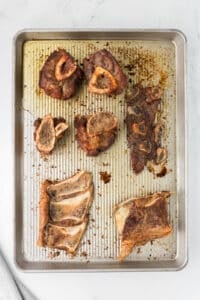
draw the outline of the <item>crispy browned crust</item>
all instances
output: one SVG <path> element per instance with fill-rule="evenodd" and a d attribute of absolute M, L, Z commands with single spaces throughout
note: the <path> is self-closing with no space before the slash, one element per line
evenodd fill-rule
<path fill-rule="evenodd" d="M 167 198 L 172 194 L 169 192 L 162 191 L 164 192 L 155 193 L 145 197 L 135 198 L 125 201 L 116 206 L 115 211 L 116 222 L 121 241 L 120 252 L 118 259 L 121 260 L 125 259 L 132 251 L 135 246 L 141 246 L 152 240 L 156 239 L 161 238 L 171 233 L 172 227 L 169 223 L 167 209 Z"/>
<path fill-rule="evenodd" d="M 83 74 L 82 70 L 71 55 L 71 54 L 67 52 L 63 49 L 59 49 L 50 54 L 50 55 L 44 63 L 43 67 L 40 71 L 39 82 L 39 87 L 42 88 L 47 95 L 59 99 L 66 100 L 74 96 L 78 89 L 83 78 Z"/>
<path fill-rule="evenodd" d="M 50 245 L 49 243 L 44 245 L 44 247 L 48 247 L 48 248 L 61 250 L 66 251 L 66 253 L 73 255 L 76 255 L 76 252 L 82 238 L 87 228 L 88 218 L 85 218 L 84 222 L 83 222 L 79 224 L 75 224 L 75 225 L 73 224 L 72 226 L 78 226 L 83 225 L 84 227 L 84 228 L 81 232 L 80 236 L 77 239 L 77 244 L 75 248 L 71 249 L 70 246 L 65 245 L 67 246 Z M 55 225 L 52 223 L 50 223 L 50 225 Z M 54 236 L 56 240 L 56 236 L 54 234 Z M 48 240 L 48 236 L 47 234 L 47 238 Z"/>
<path fill-rule="evenodd" d="M 127 77 L 123 71 L 115 57 L 106 49 L 103 49 L 96 52 L 83 60 L 84 69 L 84 73 L 86 78 L 88 82 L 88 86 L 89 92 L 98 94 L 115 95 L 120 95 L 127 86 Z"/>
<path fill-rule="evenodd" d="M 34 139 L 37 150 L 39 151 L 42 157 L 45 157 L 52 153 L 55 147 L 57 140 L 61 139 L 64 135 L 69 126 L 64 118 L 61 117 L 57 118 L 51 116 L 53 115 L 50 114 L 43 116 L 43 118 L 39 118 L 34 121 L 34 128 L 35 126 L 34 135 Z"/>
<path fill-rule="evenodd" d="M 49 204 L 50 198 L 47 193 L 46 190 L 47 192 L 48 185 L 49 187 L 51 183 L 49 180 L 45 180 L 41 185 L 41 194 L 39 206 L 39 235 L 37 243 L 38 246 L 42 247 L 46 245 L 45 242 L 45 228 L 48 223 L 49 219 Z"/>
<path fill-rule="evenodd" d="M 91 120 L 92 116 L 91 115 L 83 116 L 78 115 L 76 116 L 75 117 L 74 123 L 76 130 L 76 139 L 78 143 L 78 144 L 87 155 L 88 156 L 97 156 L 97 155 L 111 147 L 111 146 L 115 141 L 117 134 L 117 132 L 118 122 L 116 117 L 114 117 L 115 122 L 113 122 L 113 127 L 107 130 L 109 131 L 104 130 L 99 132 L 96 130 L 97 133 L 93 132 L 88 134 L 88 120 Z M 102 113 L 98 113 L 96 115 L 100 114 Z"/>
<path fill-rule="evenodd" d="M 37 242 L 37 246 L 41 247 L 45 247 L 57 249 L 64 250 L 68 253 L 75 254 L 77 248 L 82 238 L 87 227 L 89 210 L 93 199 L 94 193 L 94 187 L 91 173 L 85 171 L 81 171 L 76 174 L 63 181 L 53 181 L 45 180 L 41 185 L 40 201 L 39 206 L 39 234 Z M 49 192 L 49 187 L 67 181 L 68 179 L 68 184 L 70 184 L 70 180 L 72 180 L 71 184 L 80 184 L 80 192 L 75 194 L 73 192 L 71 193 L 70 204 L 75 198 L 74 210 L 72 214 L 70 209 L 66 212 L 65 208 L 63 208 L 64 218 L 59 220 L 59 218 L 53 220 L 50 209 L 51 209 L 51 201 L 56 201 L 54 198 L 54 191 Z M 78 179 L 82 178 L 83 181 L 88 180 L 87 185 L 84 181 L 85 191 L 80 183 L 73 180 L 78 173 L 83 175 L 77 176 Z M 76 206 L 77 204 L 75 197 L 77 196 L 81 197 L 81 193 L 82 195 L 89 198 L 80 198 L 80 205 Z M 83 203 L 84 199 L 88 199 L 85 203 L 85 208 Z M 57 202 L 62 204 L 62 198 Z M 60 195 L 55 193 L 55 197 Z M 64 197 L 63 201 L 64 200 L 69 199 Z M 58 213 L 61 208 L 58 208 Z M 84 176 L 86 173 L 86 177 Z"/>
<path fill-rule="evenodd" d="M 128 144 L 130 148 L 131 152 L 131 163 L 134 173 L 139 174 L 144 168 L 147 163 L 152 162 L 157 165 L 165 165 L 167 158 L 167 151 L 161 145 L 162 128 L 162 124 L 155 124 L 156 115 L 159 109 L 159 106 L 161 102 L 161 98 L 163 94 L 163 89 L 158 86 L 154 87 L 149 87 L 145 88 L 141 86 L 134 86 L 133 88 L 128 90 L 126 97 L 127 105 L 127 114 L 126 119 Z"/>

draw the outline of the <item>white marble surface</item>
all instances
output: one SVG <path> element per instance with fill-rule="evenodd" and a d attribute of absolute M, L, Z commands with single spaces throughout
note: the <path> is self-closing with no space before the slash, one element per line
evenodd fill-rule
<path fill-rule="evenodd" d="M 199 232 L 200 224 L 200 200 L 199 191 L 200 181 L 199 170 L 200 160 L 198 156 L 200 152 L 200 128 L 198 122 L 200 118 L 200 8 L 199 0 L 168 0 L 162 1 L 126 0 L 122 1 L 110 0 L 81 1 L 73 0 L 39 0 L 19 0 L 15 1 L 7 0 L 0 0 L 0 83 L 1 88 L 0 113 L 0 134 L 1 138 L 0 149 L 0 184 L 1 188 L 0 205 L 0 246 L 19 278 L 40 300 L 63 299 L 76 299 L 89 300 L 134 298 L 139 299 L 178 299 L 200 299 L 199 281 L 200 275 L 200 236 Z M 189 262 L 186 268 L 180 272 L 172 273 L 122 273 L 78 274 L 27 274 L 17 271 L 14 266 L 12 257 L 13 252 L 13 153 L 12 132 L 13 128 L 12 119 L 12 43 L 13 35 L 22 28 L 72 28 L 178 28 L 185 32 L 188 40 L 187 71 L 188 119 L 188 139 L 189 161 L 188 173 L 189 193 L 188 197 L 189 207 Z"/>

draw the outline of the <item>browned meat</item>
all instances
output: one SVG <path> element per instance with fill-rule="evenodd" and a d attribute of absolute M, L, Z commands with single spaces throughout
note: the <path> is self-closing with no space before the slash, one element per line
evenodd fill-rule
<path fill-rule="evenodd" d="M 85 171 L 81 171 L 73 176 L 62 181 L 55 181 L 53 182 L 46 180 L 42 183 L 41 187 L 40 210 L 40 216 L 39 235 L 37 244 L 41 247 L 47 247 L 60 249 L 68 252 L 74 254 L 85 231 L 88 221 L 88 215 L 89 209 L 93 200 L 93 182 L 91 173 Z"/>
<path fill-rule="evenodd" d="M 156 239 L 161 238 L 171 233 L 172 229 L 170 225 L 168 220 L 167 205 L 167 199 L 171 193 L 169 192 L 160 192 L 144 197 L 138 198 L 134 198 L 121 203 L 116 207 L 115 214 L 116 222 L 121 241 L 121 245 L 119 257 L 118 256 L 119 260 L 122 260 L 130 254 L 135 246 L 143 245 L 152 240 Z"/>
<path fill-rule="evenodd" d="M 117 134 L 117 130 L 118 122 L 116 117 L 112 114 L 108 112 L 101 112 L 90 116 L 76 116 L 74 121 L 76 130 L 76 138 L 80 147 L 86 152 L 88 156 L 97 156 L 100 152 L 104 151 L 110 147 L 114 142 Z"/>
<path fill-rule="evenodd" d="M 122 91 L 126 88 L 127 84 L 127 77 L 122 71 L 117 61 L 110 52 L 105 49 L 103 49 L 91 55 L 83 60 L 84 68 L 84 73 L 88 82 L 88 88 L 91 93 L 102 94 L 112 95 L 113 94 L 117 95 L 122 93 Z"/>
<path fill-rule="evenodd" d="M 39 87 L 43 89 L 47 95 L 57 99 L 61 99 L 65 100 L 71 98 L 75 94 L 83 76 L 82 71 L 74 59 L 69 53 L 62 49 L 53 52 L 48 58 L 44 64 L 40 72 Z"/>
<path fill-rule="evenodd" d="M 126 119 L 127 129 L 127 135 L 128 143 L 130 147 L 131 151 L 131 160 L 133 169 L 136 174 L 140 173 L 144 168 L 148 161 L 154 161 L 155 164 L 160 164 L 165 162 L 167 158 L 167 150 L 161 147 L 161 142 L 162 128 L 161 124 L 155 124 L 155 119 L 156 115 L 163 91 L 160 87 L 152 87 L 144 88 L 140 86 L 136 86 L 127 92 L 126 98 L 127 104 L 127 115 Z"/>
<path fill-rule="evenodd" d="M 36 146 L 39 152 L 44 156 L 50 154 L 53 150 L 58 139 L 62 138 L 65 132 L 68 128 L 69 127 L 64 118 L 53 118 L 50 114 L 45 116 L 42 118 L 43 119 L 39 118 L 34 122 L 35 129 L 34 134 L 34 138 Z"/>

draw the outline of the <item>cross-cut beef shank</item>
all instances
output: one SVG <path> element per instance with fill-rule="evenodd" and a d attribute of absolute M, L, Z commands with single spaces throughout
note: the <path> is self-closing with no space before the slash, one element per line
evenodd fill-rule
<path fill-rule="evenodd" d="M 39 87 L 43 89 L 47 95 L 54 98 L 66 100 L 74 96 L 83 77 L 83 73 L 81 69 L 70 53 L 66 52 L 63 48 L 55 51 L 48 57 L 43 66 L 40 72 Z"/>
<path fill-rule="evenodd" d="M 36 119 L 34 123 L 35 128 L 34 135 L 34 139 L 36 146 L 38 150 L 41 154 L 43 156 L 49 155 L 53 150 L 55 146 L 57 140 L 63 137 L 65 133 L 69 126 L 67 124 L 65 119 L 61 117 L 59 118 L 54 118 L 49 114 L 41 118 Z"/>
<path fill-rule="evenodd" d="M 97 156 L 100 152 L 104 151 L 110 147 L 114 143 L 117 133 L 118 121 L 116 117 L 112 114 L 108 112 L 100 112 L 93 115 L 83 116 L 79 115 L 75 117 L 76 138 L 80 147 L 86 152 L 88 156 Z"/>
<path fill-rule="evenodd" d="M 84 73 L 86 78 L 88 82 L 88 86 L 89 92 L 99 94 L 116 95 L 121 94 L 124 89 L 126 88 L 127 84 L 127 77 L 123 72 L 119 64 L 113 55 L 106 49 L 103 49 L 91 55 L 83 60 L 84 68 Z"/>

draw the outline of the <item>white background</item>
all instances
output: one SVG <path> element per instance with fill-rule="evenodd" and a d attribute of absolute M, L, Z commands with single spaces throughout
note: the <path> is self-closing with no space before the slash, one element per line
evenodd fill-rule
<path fill-rule="evenodd" d="M 200 195 L 199 191 L 200 185 L 199 167 L 200 161 L 200 127 L 198 121 L 200 121 L 200 4 L 198 0 L 183 1 L 173 0 L 158 1 L 130 0 L 94 0 L 81 1 L 73 0 L 43 0 L 20 0 L 16 1 L 6 0 L 0 0 L 0 135 L 1 139 L 0 150 L 0 246 L 13 268 L 13 226 L 14 222 L 13 207 L 14 202 L 13 193 L 13 159 L 14 149 L 12 137 L 12 43 L 13 35 L 19 30 L 25 28 L 179 28 L 186 34 L 188 42 L 187 65 L 188 132 L 188 149 L 189 155 L 188 178 L 189 192 L 188 196 L 189 210 L 189 262 L 186 268 L 180 272 L 156 273 L 103 273 L 57 274 L 23 273 L 14 269 L 17 275 L 22 281 L 40 300 L 65 299 L 97 300 L 102 299 L 160 299 L 164 300 L 183 299 L 200 299 Z"/>

